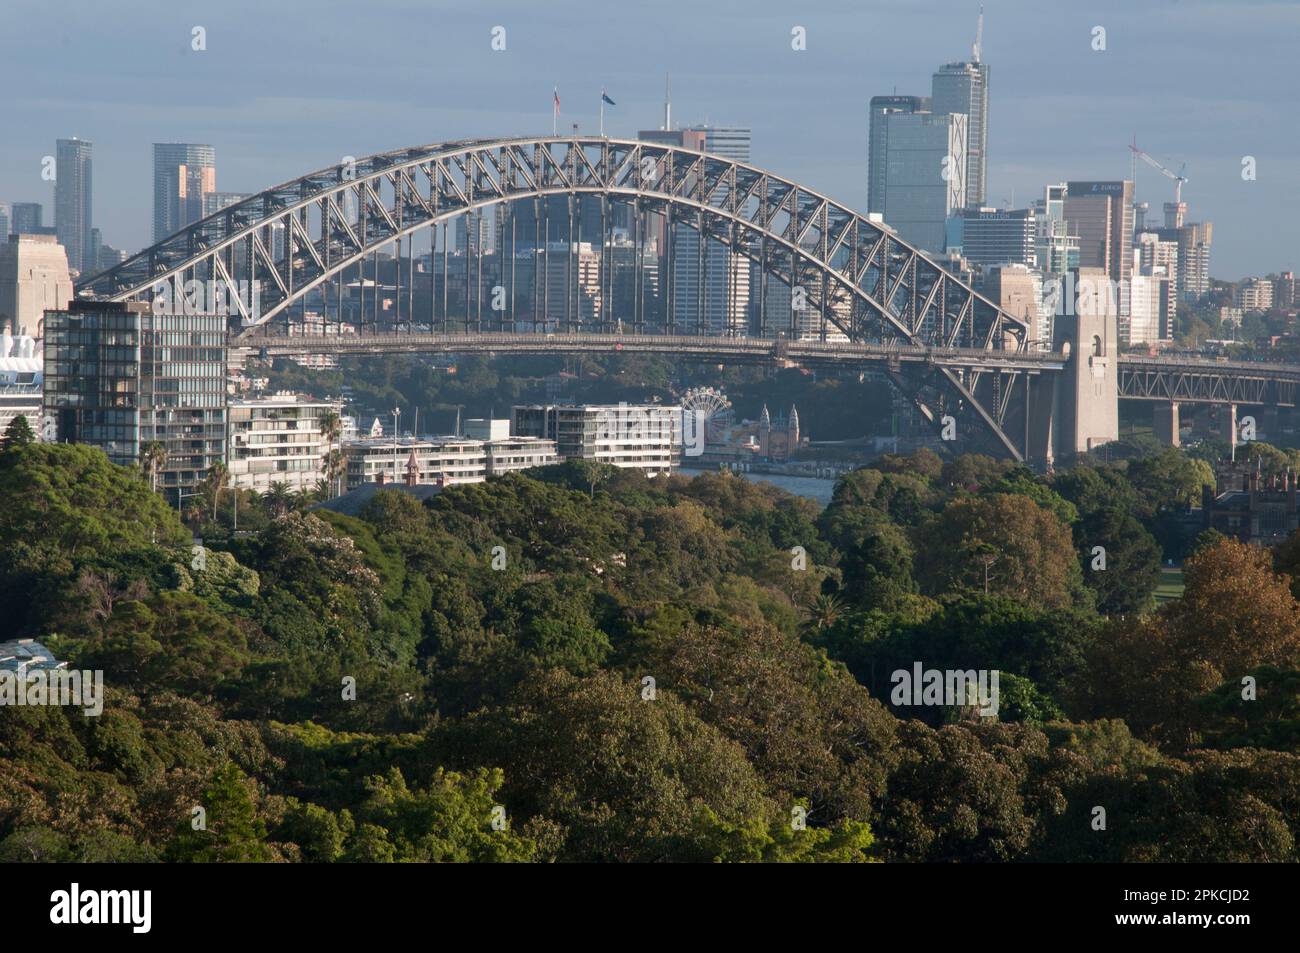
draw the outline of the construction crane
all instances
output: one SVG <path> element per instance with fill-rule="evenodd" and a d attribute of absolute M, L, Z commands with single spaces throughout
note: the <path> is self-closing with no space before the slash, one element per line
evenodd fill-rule
<path fill-rule="evenodd" d="M 1189 180 L 1182 174 L 1186 168 L 1186 163 L 1181 167 L 1178 173 L 1173 172 L 1147 153 L 1139 149 L 1136 145 L 1136 138 L 1129 147 L 1135 158 L 1140 158 L 1146 163 L 1156 169 L 1168 178 L 1175 182 L 1175 204 L 1181 206 L 1181 185 Z"/>

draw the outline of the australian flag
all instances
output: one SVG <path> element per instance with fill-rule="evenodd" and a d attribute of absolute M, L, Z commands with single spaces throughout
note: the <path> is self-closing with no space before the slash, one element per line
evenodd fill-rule
<path fill-rule="evenodd" d="M 615 101 L 610 98 L 604 91 L 602 91 L 601 98 L 602 102 L 612 106 L 616 105 Z"/>

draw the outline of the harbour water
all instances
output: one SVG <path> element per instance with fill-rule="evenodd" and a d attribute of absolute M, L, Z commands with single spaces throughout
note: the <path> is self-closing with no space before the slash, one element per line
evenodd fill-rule
<path fill-rule="evenodd" d="M 828 505 L 831 500 L 835 484 L 835 480 L 822 478 L 747 472 L 737 474 L 754 482 L 771 483 L 793 494 L 815 500 L 822 506 Z M 691 477 L 708 472 L 717 472 L 713 469 L 700 469 L 683 467 L 678 471 L 682 476 Z"/>

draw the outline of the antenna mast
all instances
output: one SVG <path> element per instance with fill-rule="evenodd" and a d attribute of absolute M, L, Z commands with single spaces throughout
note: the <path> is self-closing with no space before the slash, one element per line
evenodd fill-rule
<path fill-rule="evenodd" d="M 981 60 L 981 50 L 984 15 L 984 7 L 981 3 L 977 27 L 977 31 L 974 43 L 972 49 L 973 61 L 977 66 Z"/>

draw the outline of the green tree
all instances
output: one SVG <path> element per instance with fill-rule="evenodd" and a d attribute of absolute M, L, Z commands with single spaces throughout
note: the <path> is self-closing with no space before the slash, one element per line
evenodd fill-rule
<path fill-rule="evenodd" d="M 266 826 L 258 811 L 247 776 L 234 763 L 227 763 L 213 773 L 203 793 L 198 806 L 203 808 L 203 826 L 196 830 L 194 816 L 187 816 L 178 827 L 178 831 L 168 846 L 167 859 L 178 862 L 203 863 L 235 863 L 266 862 L 274 859 L 274 853 L 266 841 Z"/>
<path fill-rule="evenodd" d="M 35 442 L 35 436 L 25 415 L 19 414 L 12 419 L 6 427 L 3 436 L 0 440 L 0 452 L 25 447 Z"/>

